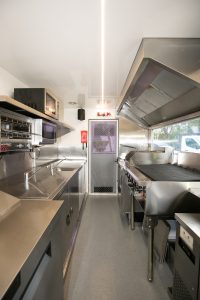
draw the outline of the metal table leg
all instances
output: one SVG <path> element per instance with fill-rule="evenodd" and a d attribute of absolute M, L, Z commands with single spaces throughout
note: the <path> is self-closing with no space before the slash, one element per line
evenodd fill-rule
<path fill-rule="evenodd" d="M 148 272 L 147 277 L 150 282 L 154 281 L 153 280 L 153 255 L 154 231 L 154 227 L 155 227 L 157 223 L 157 219 L 152 217 L 147 217 L 148 235 Z"/>
<path fill-rule="evenodd" d="M 128 223 L 129 227 L 131 223 L 131 214 L 129 213 L 127 213 Z"/>
<path fill-rule="evenodd" d="M 135 207 L 135 203 L 133 195 L 130 196 L 132 196 L 131 199 L 131 230 L 134 230 L 135 228 L 135 221 L 134 217 Z"/>
<path fill-rule="evenodd" d="M 153 228 L 149 228 L 148 231 L 148 276 L 147 274 L 148 278 L 149 281 L 153 281 L 153 244 L 154 230 Z"/>

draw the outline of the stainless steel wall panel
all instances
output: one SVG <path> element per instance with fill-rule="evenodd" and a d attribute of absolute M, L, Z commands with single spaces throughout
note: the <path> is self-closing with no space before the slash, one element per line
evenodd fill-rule
<path fill-rule="evenodd" d="M 123 153 L 128 153 L 131 149 L 131 148 L 135 149 L 139 149 L 143 150 L 148 148 L 148 131 L 138 126 L 137 124 L 130 121 L 124 118 L 120 117 L 119 118 L 119 156 Z"/>
<path fill-rule="evenodd" d="M 31 153 L 25 152 L 27 153 L 15 153 L 3 155 L 2 156 L 0 160 L 0 180 L 17 174 L 21 174 L 26 171 L 30 169 L 32 166 L 32 160 L 30 154 Z"/>
<path fill-rule="evenodd" d="M 87 157 L 87 149 L 83 150 L 82 149 L 82 148 L 70 146 L 64 145 L 61 143 L 59 146 L 58 151 L 58 155 L 60 159 L 64 158 L 75 159 L 86 159 Z"/>
<path fill-rule="evenodd" d="M 178 153 L 178 165 L 180 165 L 187 168 L 196 169 L 200 171 L 200 153 L 191 153 L 185 152 L 182 152 Z"/>
<path fill-rule="evenodd" d="M 39 159 L 50 159 L 48 160 L 53 159 L 51 160 L 56 159 L 58 158 L 58 145 L 56 144 L 52 145 L 43 145 L 40 149 L 38 156 Z"/>
<path fill-rule="evenodd" d="M 133 151 L 133 154 L 130 160 L 130 164 L 134 165 L 147 164 L 164 164 L 169 163 L 171 162 L 173 158 L 172 153 L 172 148 L 168 147 L 164 148 L 160 151 L 154 150 L 156 151 Z"/>

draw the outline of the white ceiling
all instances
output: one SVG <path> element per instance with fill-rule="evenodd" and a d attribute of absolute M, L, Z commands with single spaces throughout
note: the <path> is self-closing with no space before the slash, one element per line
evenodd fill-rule
<path fill-rule="evenodd" d="M 100 0 L 0 0 L 0 66 L 7 70 L 29 86 L 36 87 L 46 87 L 52 90 L 56 95 L 64 100 L 66 106 L 69 101 L 76 101 L 80 99 L 85 99 L 87 107 L 95 106 L 101 95 L 100 41 L 101 35 Z M 116 98 L 120 92 L 139 45 L 142 37 L 200 37 L 200 0 L 195 0 L 106 0 L 106 15 L 105 26 L 106 30 L 105 51 L 105 95 L 109 102 L 109 106 L 113 106 Z"/>

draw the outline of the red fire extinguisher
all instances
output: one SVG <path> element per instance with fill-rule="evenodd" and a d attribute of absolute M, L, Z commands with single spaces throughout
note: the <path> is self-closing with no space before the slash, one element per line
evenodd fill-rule
<path fill-rule="evenodd" d="M 88 131 L 86 130 L 82 130 L 81 133 L 81 138 L 82 148 L 84 151 L 84 144 L 86 144 L 86 149 L 87 147 L 87 143 Z"/>

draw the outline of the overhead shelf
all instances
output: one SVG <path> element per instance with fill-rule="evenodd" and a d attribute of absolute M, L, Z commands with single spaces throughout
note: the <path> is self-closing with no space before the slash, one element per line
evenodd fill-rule
<path fill-rule="evenodd" d="M 66 131 L 69 131 L 67 132 L 74 130 L 74 128 L 68 124 L 66 123 L 61 122 L 40 112 L 40 111 L 34 109 L 14 99 L 8 96 L 4 95 L 0 95 L 0 107 L 2 107 L 30 117 L 35 118 L 41 118 L 49 121 L 57 125 L 58 129 L 62 129 L 67 133 Z"/>

